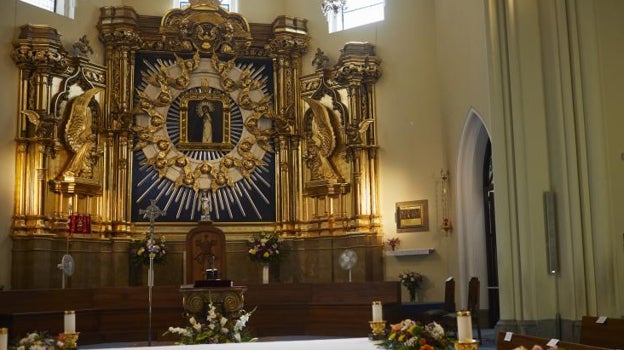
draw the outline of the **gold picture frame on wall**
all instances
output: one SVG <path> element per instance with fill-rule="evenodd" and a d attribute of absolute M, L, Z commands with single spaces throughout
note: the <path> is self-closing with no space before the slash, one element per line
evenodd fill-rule
<path fill-rule="evenodd" d="M 397 232 L 424 231 L 429 231 L 428 214 L 428 200 L 414 200 L 416 201 L 396 202 L 396 214 Z"/>
<path fill-rule="evenodd" d="M 177 149 L 188 151 L 192 150 L 211 149 L 229 150 L 233 148 L 230 138 L 231 109 L 228 100 L 227 95 L 217 92 L 209 93 L 187 92 L 182 95 L 180 99 L 180 117 L 179 121 L 180 141 L 177 145 Z"/>

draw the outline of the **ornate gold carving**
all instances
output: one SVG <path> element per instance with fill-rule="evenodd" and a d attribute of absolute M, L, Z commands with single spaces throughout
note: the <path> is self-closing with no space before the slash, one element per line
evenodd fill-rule
<path fill-rule="evenodd" d="M 98 150 L 96 140 L 98 135 L 94 132 L 93 123 L 93 112 L 89 106 L 91 99 L 98 93 L 104 91 L 99 88 L 93 88 L 86 91 L 81 95 L 74 99 L 65 130 L 65 140 L 67 144 L 74 153 L 63 173 L 64 178 L 74 178 L 79 177 L 89 179 L 93 179 L 93 168 L 102 151 Z"/>
<path fill-rule="evenodd" d="M 181 49 L 187 51 L 193 49 L 205 52 L 236 55 L 251 45 L 251 37 L 249 25 L 245 19 L 239 14 L 227 12 L 214 1 L 204 1 L 193 4 L 185 9 L 172 9 L 164 16 L 161 22 L 161 33 L 163 37 L 161 44 L 153 43 L 169 49 Z"/>
<path fill-rule="evenodd" d="M 329 59 L 320 48 L 317 48 L 317 51 L 313 60 L 312 63 L 316 70 L 323 70 L 327 68 L 329 63 Z"/>
<path fill-rule="evenodd" d="M 20 68 L 28 70 L 63 72 L 68 68 L 67 52 L 63 47 L 58 32 L 54 28 L 44 25 L 32 25 L 28 24 L 21 27 L 19 38 L 13 42 L 14 50 L 11 54 L 11 56 Z"/>
<path fill-rule="evenodd" d="M 86 34 L 85 34 L 77 41 L 72 45 L 72 47 L 75 56 L 85 57 L 87 58 L 92 54 L 94 53 L 93 49 L 90 44 L 87 38 Z"/>
<path fill-rule="evenodd" d="M 216 53 L 220 46 L 212 46 L 214 52 L 209 62 L 201 60 L 197 51 L 191 60 L 176 56 L 176 64 L 160 64 L 153 73 L 144 76 L 150 86 L 158 86 L 157 90 L 150 89 L 138 90 L 139 105 L 133 112 L 139 115 L 139 120 L 146 120 L 141 115 L 150 117 L 147 125 L 143 122 L 132 127 L 138 140 L 134 150 L 143 149 L 147 156 L 146 164 L 154 166 L 160 177 L 166 177 L 173 181 L 175 186 L 185 186 L 197 191 L 208 188 L 214 192 L 224 186 L 233 186 L 239 178 L 249 178 L 257 166 L 266 165 L 262 160 L 262 152 L 273 151 L 269 141 L 274 131 L 271 127 L 261 126 L 261 120 L 274 120 L 275 112 L 270 106 L 271 98 L 259 92 L 264 83 L 254 79 L 250 69 L 239 70 L 235 65 L 235 57 L 222 61 Z M 223 132 L 219 141 L 205 138 L 206 133 L 211 132 L 211 128 L 204 129 L 202 140 L 190 140 L 188 132 L 190 114 L 202 116 L 207 112 L 204 128 L 209 127 L 217 116 L 210 113 L 216 111 L 217 107 L 220 112 L 217 119 L 221 120 Z M 180 108 L 179 130 L 180 142 L 174 146 L 168 139 L 167 133 L 162 131 L 164 119 L 159 110 L 170 105 L 174 94 L 179 94 Z M 230 142 L 230 99 L 234 96 L 238 98 L 234 101 L 243 111 L 245 132 L 251 135 L 240 141 L 235 149 Z M 215 162 L 200 162 L 180 152 L 205 148 L 229 151 L 227 155 Z M 203 65 L 203 71 L 197 78 L 202 80 L 199 88 L 193 88 L 190 72 L 194 71 Z M 214 74 L 222 91 L 210 87 Z M 258 146 L 262 151 L 253 151 L 254 145 Z M 157 152 L 151 151 L 158 142 Z M 209 182 L 202 182 L 203 178 Z"/>
<path fill-rule="evenodd" d="M 335 76 L 336 81 L 340 83 L 353 84 L 358 84 L 363 82 L 368 83 L 373 83 L 377 81 L 381 74 L 379 66 L 380 61 L 375 55 L 374 48 L 371 44 L 364 42 L 352 42 L 345 45 L 341 53 L 337 66 Z"/>
<path fill-rule="evenodd" d="M 332 111 L 322 103 L 316 100 L 304 97 L 303 99 L 307 102 L 312 111 L 312 117 L 309 122 L 309 127 L 306 131 L 307 149 L 306 162 L 311 171 L 312 176 L 310 180 L 323 180 L 336 179 L 340 181 L 344 181 L 333 158 L 340 152 L 338 152 L 343 147 L 341 138 L 339 134 L 340 130 L 340 124 L 336 119 Z"/>

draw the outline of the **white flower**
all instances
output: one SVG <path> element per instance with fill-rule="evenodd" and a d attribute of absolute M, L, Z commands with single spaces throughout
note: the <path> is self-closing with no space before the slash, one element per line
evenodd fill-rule
<path fill-rule="evenodd" d="M 240 333 L 235 333 L 234 336 L 233 336 L 236 341 L 237 342 L 241 342 L 241 337 Z"/>
<path fill-rule="evenodd" d="M 243 314 L 236 322 L 234 326 L 234 331 L 237 332 L 241 331 L 246 325 L 247 321 L 248 322 L 250 315 L 248 314 Z"/>
<path fill-rule="evenodd" d="M 434 339 L 439 340 L 443 338 L 445 334 L 443 327 L 439 324 L 435 322 L 432 322 L 426 326 L 426 329 L 431 335 Z"/>
<path fill-rule="evenodd" d="M 224 317 L 221 317 L 220 324 L 221 327 L 224 327 L 228 321 L 228 319 Z"/>
<path fill-rule="evenodd" d="M 410 338 L 403 344 L 408 347 L 417 345 L 417 343 L 419 339 L 420 338 L 415 336 Z"/>

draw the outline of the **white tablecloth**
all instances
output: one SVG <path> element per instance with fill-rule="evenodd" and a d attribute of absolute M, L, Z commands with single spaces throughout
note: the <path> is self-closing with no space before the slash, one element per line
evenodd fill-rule
<path fill-rule="evenodd" d="M 148 347 L 115 347 L 115 350 L 203 350 L 201 349 L 210 350 L 279 350 L 381 350 L 375 343 L 367 338 L 343 338 L 341 339 L 303 340 L 250 342 L 246 343 L 214 344 L 190 345 L 156 346 Z"/>

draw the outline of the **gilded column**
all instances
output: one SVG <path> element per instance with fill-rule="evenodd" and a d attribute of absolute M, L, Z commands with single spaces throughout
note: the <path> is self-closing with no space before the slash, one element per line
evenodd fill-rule
<path fill-rule="evenodd" d="M 21 26 L 19 37 L 14 41 L 11 56 L 20 70 L 20 80 L 18 110 L 18 123 L 16 139 L 16 179 L 14 221 L 14 233 L 25 234 L 46 233 L 48 226 L 48 215 L 45 211 L 45 206 L 47 189 L 46 184 L 49 179 L 49 159 L 54 156 L 59 143 L 57 129 L 61 123 L 51 112 L 50 102 L 52 95 L 52 78 L 56 75 L 61 75 L 67 71 L 68 67 L 67 53 L 61 43 L 59 34 L 55 29 L 45 25 L 29 25 Z"/>
<path fill-rule="evenodd" d="M 134 63 L 134 54 L 141 46 L 142 42 L 137 29 L 137 15 L 132 7 L 102 7 L 98 26 L 100 38 L 105 47 L 105 58 L 107 69 L 107 104 L 105 108 L 110 111 L 105 120 L 106 137 L 110 140 L 103 156 L 104 166 L 103 182 L 104 186 L 101 208 L 104 229 L 114 234 L 126 232 L 130 230 L 129 223 L 128 202 L 130 187 L 130 175 L 131 153 L 130 129 L 132 122 L 132 116 L 130 110 L 132 103 L 132 79 Z"/>
<path fill-rule="evenodd" d="M 350 112 L 346 127 L 348 148 L 348 155 L 352 165 L 352 213 L 354 221 L 352 225 L 359 230 L 370 230 L 379 225 L 377 175 L 377 149 L 375 98 L 374 85 L 380 76 L 379 60 L 375 55 L 373 46 L 368 43 L 351 42 L 345 45 L 335 69 L 335 78 L 337 82 L 347 87 L 349 98 L 349 108 Z"/>
<path fill-rule="evenodd" d="M 302 216 L 302 172 L 300 160 L 300 147 L 301 125 L 297 125 L 295 114 L 299 109 L 299 78 L 301 74 L 301 56 L 306 52 L 309 42 L 309 37 L 307 31 L 307 20 L 285 16 L 280 16 L 273 23 L 273 37 L 267 47 L 274 64 L 275 78 L 275 106 L 278 116 L 276 123 L 276 158 L 277 166 L 276 177 L 277 214 L 276 221 L 279 231 L 293 233 L 298 231 L 298 225 Z"/>

